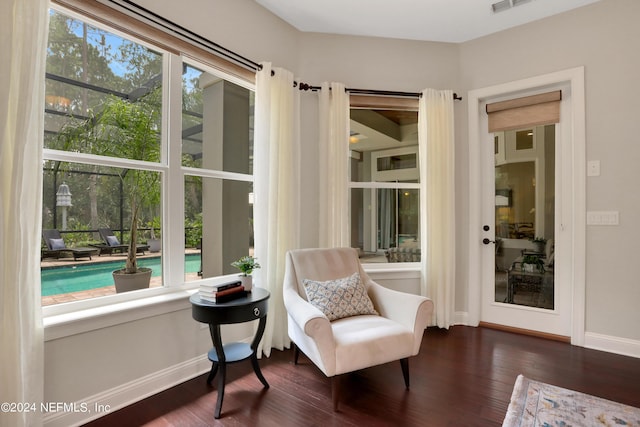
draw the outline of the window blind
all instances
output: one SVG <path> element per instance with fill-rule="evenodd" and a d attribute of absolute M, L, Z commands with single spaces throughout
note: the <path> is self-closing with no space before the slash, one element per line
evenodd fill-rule
<path fill-rule="evenodd" d="M 486 109 L 488 117 L 489 132 L 494 132 L 518 129 L 549 124 L 558 123 L 560 119 L 560 112 L 561 90 L 550 92 L 519 98 L 487 104 Z"/>

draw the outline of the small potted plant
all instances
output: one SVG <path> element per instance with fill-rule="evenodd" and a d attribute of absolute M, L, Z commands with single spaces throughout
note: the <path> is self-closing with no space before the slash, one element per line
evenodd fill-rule
<path fill-rule="evenodd" d="M 243 285 L 246 291 L 251 291 L 252 285 L 252 275 L 253 270 L 260 268 L 260 265 L 254 257 L 247 255 L 231 263 L 232 266 L 238 269 L 242 272 L 241 279 Z"/>
<path fill-rule="evenodd" d="M 544 273 L 545 270 L 544 263 L 540 256 L 536 255 L 525 255 L 522 260 L 521 266 L 523 271 L 532 273 L 535 272 Z"/>

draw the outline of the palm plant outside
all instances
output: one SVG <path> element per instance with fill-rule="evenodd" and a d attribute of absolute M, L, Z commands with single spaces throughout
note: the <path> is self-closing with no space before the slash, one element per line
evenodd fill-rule
<path fill-rule="evenodd" d="M 92 116 L 78 125 L 69 124 L 58 134 L 58 139 L 65 149 L 83 147 L 84 152 L 112 157 L 156 162 L 160 161 L 160 146 L 158 126 L 160 114 L 151 102 L 132 102 L 116 97 L 108 97 L 100 113 Z M 159 204 L 160 195 L 159 182 L 159 173 L 140 169 L 122 169 L 118 174 L 123 185 L 124 193 L 128 196 L 131 220 L 129 247 L 125 270 L 126 274 L 138 272 L 136 253 L 138 237 L 137 232 L 139 213 L 142 207 Z"/>

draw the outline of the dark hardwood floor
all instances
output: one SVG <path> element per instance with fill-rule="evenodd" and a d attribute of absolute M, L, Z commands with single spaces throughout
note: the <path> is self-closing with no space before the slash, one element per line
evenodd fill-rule
<path fill-rule="evenodd" d="M 220 420 L 212 418 L 217 396 L 215 387 L 206 386 L 206 374 L 89 423 L 90 427 L 109 426 L 283 426 L 501 426 L 517 375 L 594 395 L 640 408 L 640 359 L 572 346 L 565 343 L 491 329 L 456 326 L 446 330 L 430 328 L 426 331 L 419 355 L 410 360 L 411 390 L 405 390 L 399 362 L 378 366 L 342 377 L 339 411 L 333 413 L 331 399 L 331 382 L 302 355 L 298 365 L 293 365 L 293 351 L 272 351 L 271 357 L 260 359 L 261 369 L 271 388 L 265 390 L 254 374 L 249 363 L 239 363 L 228 366 L 228 378 Z"/>

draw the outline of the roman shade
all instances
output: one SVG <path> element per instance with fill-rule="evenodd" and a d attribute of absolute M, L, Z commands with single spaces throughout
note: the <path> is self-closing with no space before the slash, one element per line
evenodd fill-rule
<path fill-rule="evenodd" d="M 549 124 L 558 123 L 560 118 L 560 112 L 561 90 L 550 92 L 519 98 L 487 104 L 486 109 L 488 116 L 488 122 L 489 132 L 494 132 L 511 130 Z"/>

